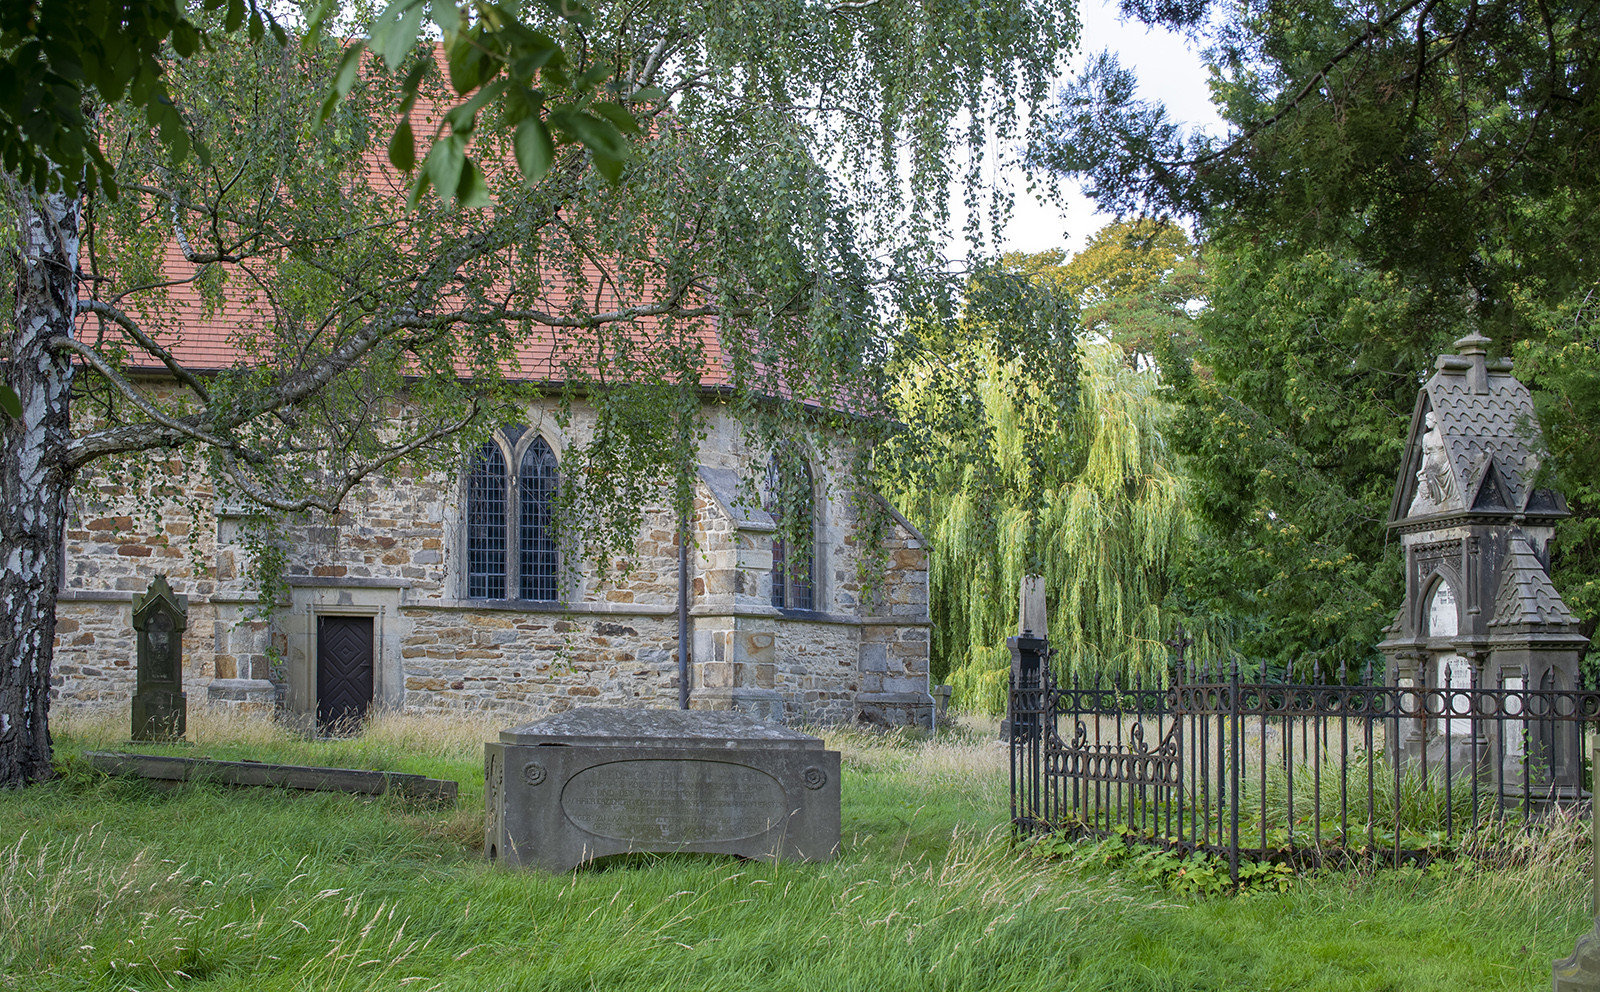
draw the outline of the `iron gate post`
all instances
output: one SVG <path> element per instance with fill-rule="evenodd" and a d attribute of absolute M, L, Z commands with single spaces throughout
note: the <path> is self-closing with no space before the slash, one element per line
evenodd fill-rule
<path fill-rule="evenodd" d="M 1014 765 L 1013 789 L 1022 791 L 1021 803 L 1014 802 L 1013 817 L 1020 824 L 1035 829 L 1042 824 L 1043 804 L 1042 731 L 1047 705 L 1045 662 L 1048 652 L 1047 639 L 1028 636 L 1015 636 L 1007 639 L 1012 661 L 1010 677 L 1011 691 L 1008 695 L 1008 715 L 1001 728 L 1002 737 L 1009 743 Z"/>

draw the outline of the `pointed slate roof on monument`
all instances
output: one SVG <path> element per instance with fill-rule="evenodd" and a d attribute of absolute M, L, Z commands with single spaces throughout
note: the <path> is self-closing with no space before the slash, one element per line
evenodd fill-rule
<path fill-rule="evenodd" d="M 1517 536 L 1510 541 L 1509 553 L 1495 600 L 1494 616 L 1489 625 L 1493 627 L 1521 624 L 1570 625 L 1577 623 L 1552 583 L 1529 541 L 1525 537 Z"/>
<path fill-rule="evenodd" d="M 1419 391 L 1402 469 L 1391 506 L 1390 525 L 1397 525 L 1412 519 L 1468 513 L 1567 515 L 1564 498 L 1548 489 L 1534 489 L 1543 444 L 1529 389 L 1512 375 L 1510 359 L 1487 361 L 1488 339 L 1474 332 L 1454 342 L 1458 353 L 1438 356 L 1435 373 Z"/>

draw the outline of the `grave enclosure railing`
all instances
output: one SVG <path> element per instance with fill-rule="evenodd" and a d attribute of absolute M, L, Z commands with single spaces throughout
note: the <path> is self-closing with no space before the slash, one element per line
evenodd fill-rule
<path fill-rule="evenodd" d="M 1093 679 L 1056 682 L 1046 658 L 1024 659 L 1013 675 L 1006 729 L 1010 739 L 1012 820 L 1020 832 L 1061 832 L 1078 836 L 1114 836 L 1182 851 L 1206 850 L 1228 858 L 1236 884 L 1240 858 L 1311 864 L 1423 862 L 1451 852 L 1489 827 L 1531 823 L 1552 806 L 1588 801 L 1588 783 L 1582 759 L 1585 736 L 1600 722 L 1600 692 L 1582 687 L 1529 689 L 1527 674 L 1499 676 L 1494 685 L 1387 686 L 1370 671 L 1348 681 L 1296 680 L 1291 673 L 1253 675 L 1175 664 L 1163 686 Z"/>

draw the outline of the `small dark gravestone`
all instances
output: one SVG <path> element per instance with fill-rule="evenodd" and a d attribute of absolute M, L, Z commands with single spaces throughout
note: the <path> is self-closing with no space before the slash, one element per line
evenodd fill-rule
<path fill-rule="evenodd" d="M 132 625 L 136 633 L 136 689 L 132 704 L 132 739 L 137 740 L 169 740 L 183 738 L 186 728 L 186 696 L 182 689 L 182 634 L 186 627 L 187 598 L 173 593 L 164 576 L 157 576 L 145 593 L 134 596 Z"/>
<path fill-rule="evenodd" d="M 754 859 L 824 861 L 835 857 L 840 839 L 840 754 L 824 749 L 822 740 L 737 713 L 592 707 L 501 732 L 501 742 L 486 744 L 486 853 L 499 862 L 565 871 L 597 857 L 634 852 L 690 852 L 732 854 Z"/>

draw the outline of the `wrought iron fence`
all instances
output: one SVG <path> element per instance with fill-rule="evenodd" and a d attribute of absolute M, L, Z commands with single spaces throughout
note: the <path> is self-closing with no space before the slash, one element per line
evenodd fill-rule
<path fill-rule="evenodd" d="M 1600 720 L 1600 692 L 1580 686 L 1529 688 L 1528 672 L 1497 675 L 1494 686 L 1455 685 L 1452 666 L 1443 667 L 1441 685 L 1387 685 L 1370 670 L 1334 681 L 1199 667 L 1178 660 L 1162 686 L 1101 680 L 1055 682 L 1047 661 L 1022 650 L 1013 671 L 1008 719 L 1013 821 L 1020 830 L 1125 837 L 1128 841 L 1222 854 L 1230 860 L 1236 883 L 1240 858 L 1308 863 L 1371 861 L 1421 862 L 1451 851 L 1492 823 L 1529 822 L 1550 805 L 1588 800 L 1583 740 Z"/>

